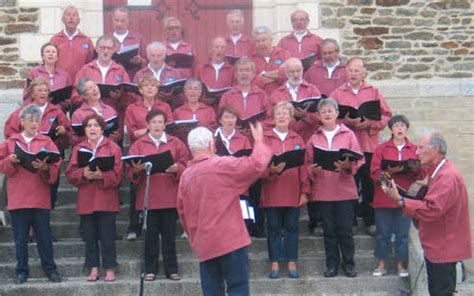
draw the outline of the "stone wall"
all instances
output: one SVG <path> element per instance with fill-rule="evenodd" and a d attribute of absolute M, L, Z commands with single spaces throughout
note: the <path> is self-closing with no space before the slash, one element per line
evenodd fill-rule
<path fill-rule="evenodd" d="M 320 10 L 321 28 L 340 29 L 340 38 L 342 42 L 342 53 L 346 56 L 361 56 L 366 60 L 371 79 L 377 80 L 388 79 L 415 79 L 439 77 L 452 78 L 462 78 L 471 77 L 474 69 L 474 28 L 473 19 L 474 11 L 470 0 L 320 0 Z"/>
<path fill-rule="evenodd" d="M 21 59 L 20 56 L 19 37 L 21 33 L 36 33 L 39 29 L 39 9 L 31 7 L 17 7 L 14 1 L 0 1 L 0 89 L 11 88 L 19 88 L 24 86 L 24 77 L 28 69 L 37 64 L 31 64 Z"/>

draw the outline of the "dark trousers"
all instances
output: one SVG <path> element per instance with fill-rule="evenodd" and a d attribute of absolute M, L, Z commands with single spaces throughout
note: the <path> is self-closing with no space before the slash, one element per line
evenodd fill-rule
<path fill-rule="evenodd" d="M 100 253 L 102 256 L 102 268 L 112 268 L 117 266 L 116 246 L 115 242 L 116 224 L 115 225 L 116 216 L 116 212 L 96 212 L 86 215 L 81 215 L 80 217 L 85 243 L 85 268 L 100 267 Z"/>
<path fill-rule="evenodd" d="M 175 238 L 176 234 L 176 227 L 177 213 L 176 209 L 154 209 L 148 211 L 147 224 L 147 229 L 145 235 L 146 244 L 145 249 L 145 272 L 157 274 L 159 270 L 159 259 L 160 235 L 162 240 L 161 245 L 162 257 L 163 255 L 164 272 L 167 277 L 174 273 L 178 273 L 178 269 Z"/>
<path fill-rule="evenodd" d="M 60 180 L 60 176 L 61 174 L 59 172 L 57 179 L 55 183 L 50 185 L 50 192 L 51 204 L 51 208 L 54 210 L 56 204 L 57 198 L 57 194 Z M 64 159 L 65 155 L 65 151 L 64 150 L 60 150 L 61 157 Z"/>
<path fill-rule="evenodd" d="M 267 242 L 269 254 L 269 260 L 272 262 L 277 262 L 283 260 L 296 261 L 298 257 L 299 208 L 287 207 L 272 207 L 270 208 L 266 208 L 267 226 Z"/>
<path fill-rule="evenodd" d="M 324 241 L 326 257 L 326 264 L 327 268 L 338 268 L 341 263 L 341 253 L 342 255 L 342 266 L 354 266 L 355 264 L 353 259 L 355 250 L 352 230 L 354 210 L 354 200 L 349 200 L 345 201 L 327 201 L 317 202 L 322 216 L 322 223 L 324 235 Z"/>
<path fill-rule="evenodd" d="M 398 262 L 408 262 L 408 246 L 409 242 L 408 239 L 409 229 L 411 222 L 411 218 L 404 216 L 401 208 L 375 208 L 376 228 L 376 245 L 374 253 L 375 257 L 380 260 L 384 260 L 388 258 L 392 234 L 395 234 L 395 256 Z"/>
<path fill-rule="evenodd" d="M 309 222 L 308 226 L 311 228 L 314 228 L 318 226 L 321 222 L 321 215 L 320 213 L 316 202 L 308 202 L 307 205 L 307 209 L 309 218 Z"/>
<path fill-rule="evenodd" d="M 200 274 L 202 291 L 204 296 L 226 296 L 225 285 L 227 286 L 227 295 L 232 296 L 243 296 L 250 295 L 249 290 L 249 269 L 247 252 L 247 248 L 245 247 L 222 256 L 205 261 L 200 263 Z"/>
<path fill-rule="evenodd" d="M 36 236 L 38 253 L 39 253 L 43 270 L 48 275 L 57 270 L 54 260 L 53 246 L 51 237 L 50 224 L 50 209 L 19 209 L 10 211 L 13 234 L 15 243 L 17 263 L 16 270 L 17 275 L 22 274 L 28 275 L 29 271 L 28 260 L 28 235 L 30 227 L 34 229 Z"/>
<path fill-rule="evenodd" d="M 374 192 L 374 184 L 371 178 L 370 173 L 370 165 L 373 154 L 371 153 L 364 153 L 365 159 L 365 164 L 361 166 L 354 177 L 357 185 L 358 189 L 362 196 L 362 201 L 360 205 L 362 217 L 365 225 L 367 227 L 375 224 L 375 215 L 374 210 L 371 205 L 373 200 Z"/>
<path fill-rule="evenodd" d="M 264 229 L 265 223 L 265 210 L 259 206 L 260 202 L 262 183 L 260 179 L 250 186 L 249 191 L 249 200 L 252 205 L 254 205 L 255 209 L 255 215 L 256 220 L 254 224 L 250 224 L 249 228 L 250 232 L 258 232 L 262 233 Z"/>
<path fill-rule="evenodd" d="M 456 262 L 452 263 L 434 263 L 430 262 L 427 258 L 425 258 L 427 274 L 428 278 L 428 286 L 429 292 L 431 296 L 450 296 L 454 294 L 456 287 Z"/>
<path fill-rule="evenodd" d="M 142 225 L 140 222 L 139 212 L 137 211 L 136 210 L 136 191 L 138 186 L 134 183 L 130 183 L 130 201 L 129 206 L 130 204 L 129 213 L 129 225 L 127 231 L 127 233 L 135 232 L 138 236 L 141 232 Z"/>

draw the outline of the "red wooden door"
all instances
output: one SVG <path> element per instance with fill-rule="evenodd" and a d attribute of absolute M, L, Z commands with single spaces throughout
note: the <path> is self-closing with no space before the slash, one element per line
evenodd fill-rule
<path fill-rule="evenodd" d="M 136 6 L 128 5 L 128 0 L 104 0 L 104 32 L 107 34 L 112 32 L 112 23 L 111 18 L 112 10 L 118 6 L 126 6 L 130 9 L 132 17 L 131 18 L 130 31 L 140 32 L 144 37 L 148 43 L 152 41 L 163 41 L 165 37 L 163 30 L 163 18 L 169 16 L 174 16 L 178 17 L 183 25 L 185 40 L 189 42 L 197 49 L 199 56 L 199 61 L 207 61 L 208 57 L 208 50 L 211 39 L 216 36 L 225 35 L 227 31 L 226 18 L 227 13 L 234 9 L 239 9 L 243 11 L 245 18 L 245 32 L 251 33 L 252 25 L 252 0 L 152 0 L 150 6 Z"/>

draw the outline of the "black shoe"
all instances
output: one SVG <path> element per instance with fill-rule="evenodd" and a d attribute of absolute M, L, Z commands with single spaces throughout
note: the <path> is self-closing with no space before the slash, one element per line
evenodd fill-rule
<path fill-rule="evenodd" d="M 344 272 L 347 277 L 355 277 L 357 276 L 357 272 L 355 270 L 354 266 L 350 265 L 348 265 L 342 268 Z"/>
<path fill-rule="evenodd" d="M 29 277 L 25 274 L 17 274 L 15 280 L 15 284 L 22 284 L 26 282 L 28 278 Z"/>
<path fill-rule="evenodd" d="M 57 271 L 52 271 L 54 272 L 51 272 L 48 276 L 49 281 L 54 283 L 58 283 L 62 282 L 62 281 L 61 277 Z"/>
<path fill-rule="evenodd" d="M 330 267 L 332 268 L 328 268 L 324 273 L 324 277 L 329 278 L 337 276 L 338 272 L 338 269 L 335 267 Z"/>

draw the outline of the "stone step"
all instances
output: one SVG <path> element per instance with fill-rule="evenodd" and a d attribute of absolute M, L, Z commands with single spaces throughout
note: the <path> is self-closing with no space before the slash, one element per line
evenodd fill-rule
<path fill-rule="evenodd" d="M 66 239 L 54 243 L 54 250 L 55 258 L 59 259 L 66 258 L 79 258 L 84 256 L 85 252 L 84 242 L 79 239 Z M 299 256 L 310 256 L 316 253 L 320 255 L 324 253 L 324 243 L 322 237 L 306 236 L 299 237 Z M 143 240 L 131 241 L 122 240 L 116 241 L 117 253 L 120 258 L 137 258 L 142 254 L 143 244 Z M 0 243 L 0 262 L 16 262 L 15 251 L 15 247 L 13 242 Z M 354 235 L 355 249 L 359 251 L 365 251 L 369 252 L 373 250 L 375 246 L 375 241 L 367 236 L 361 235 Z M 255 254 L 263 252 L 267 252 L 267 240 L 264 238 L 253 238 L 252 243 L 249 249 L 249 254 Z M 177 238 L 176 243 L 177 255 L 190 255 L 192 252 L 187 239 Z M 39 258 L 36 243 L 30 243 L 28 246 L 28 251 L 30 258 Z"/>
<path fill-rule="evenodd" d="M 76 204 L 77 198 L 77 189 L 73 187 L 69 188 L 60 187 L 58 191 L 58 195 L 56 205 L 58 207 L 64 205 L 72 204 Z M 119 192 L 120 200 L 124 203 L 128 203 L 129 199 L 129 187 L 121 186 Z"/>
<path fill-rule="evenodd" d="M 356 278 L 336 277 L 330 279 L 318 276 L 305 276 L 297 280 L 288 278 L 274 279 L 269 279 L 265 277 L 250 278 L 250 295 L 293 295 L 340 296 L 344 295 L 359 296 L 381 296 L 400 295 L 400 288 L 404 284 L 402 280 L 396 276 L 390 275 L 380 278 L 374 278 L 368 273 L 364 273 Z M 88 283 L 82 278 L 70 278 L 58 284 L 52 284 L 42 280 L 30 280 L 23 285 L 5 284 L 0 286 L 0 295 L 28 296 L 33 295 L 59 295 L 82 296 L 94 296 L 113 295 L 120 296 L 139 295 L 139 281 L 138 277 L 126 279 L 119 278 L 115 283 L 106 283 L 101 280 L 95 283 Z M 189 277 L 184 274 L 181 281 L 175 282 L 160 278 L 152 282 L 145 282 L 144 295 L 196 296 L 202 295 L 199 278 L 195 277 Z"/>
<path fill-rule="evenodd" d="M 313 276 L 321 276 L 325 270 L 325 257 L 323 253 L 316 252 L 307 257 L 300 256 L 298 260 L 298 265 L 300 273 L 302 277 Z M 60 273 L 64 278 L 77 277 L 84 277 L 88 272 L 83 268 L 84 258 L 64 258 L 55 260 Z M 268 274 L 270 266 L 266 250 L 261 252 L 249 254 L 249 264 L 251 277 L 264 277 Z M 119 279 L 138 277 L 141 265 L 141 261 L 139 257 L 132 259 L 122 259 L 118 256 L 119 265 L 117 268 L 117 275 Z M 179 255 L 178 259 L 179 273 L 191 277 L 199 277 L 199 266 L 197 258 L 193 255 Z M 371 251 L 357 251 L 355 255 L 356 270 L 364 273 L 372 270 L 374 266 L 374 258 Z M 0 263 L 0 281 L 6 281 L 14 279 L 16 262 Z M 39 259 L 30 260 L 30 277 L 35 278 L 43 278 L 44 274 Z M 396 265 L 393 260 L 387 260 L 387 269 L 391 274 L 395 274 Z M 285 264 L 281 264 L 281 273 L 287 275 Z M 160 270 L 159 274 L 163 274 L 162 265 L 160 261 Z"/>

